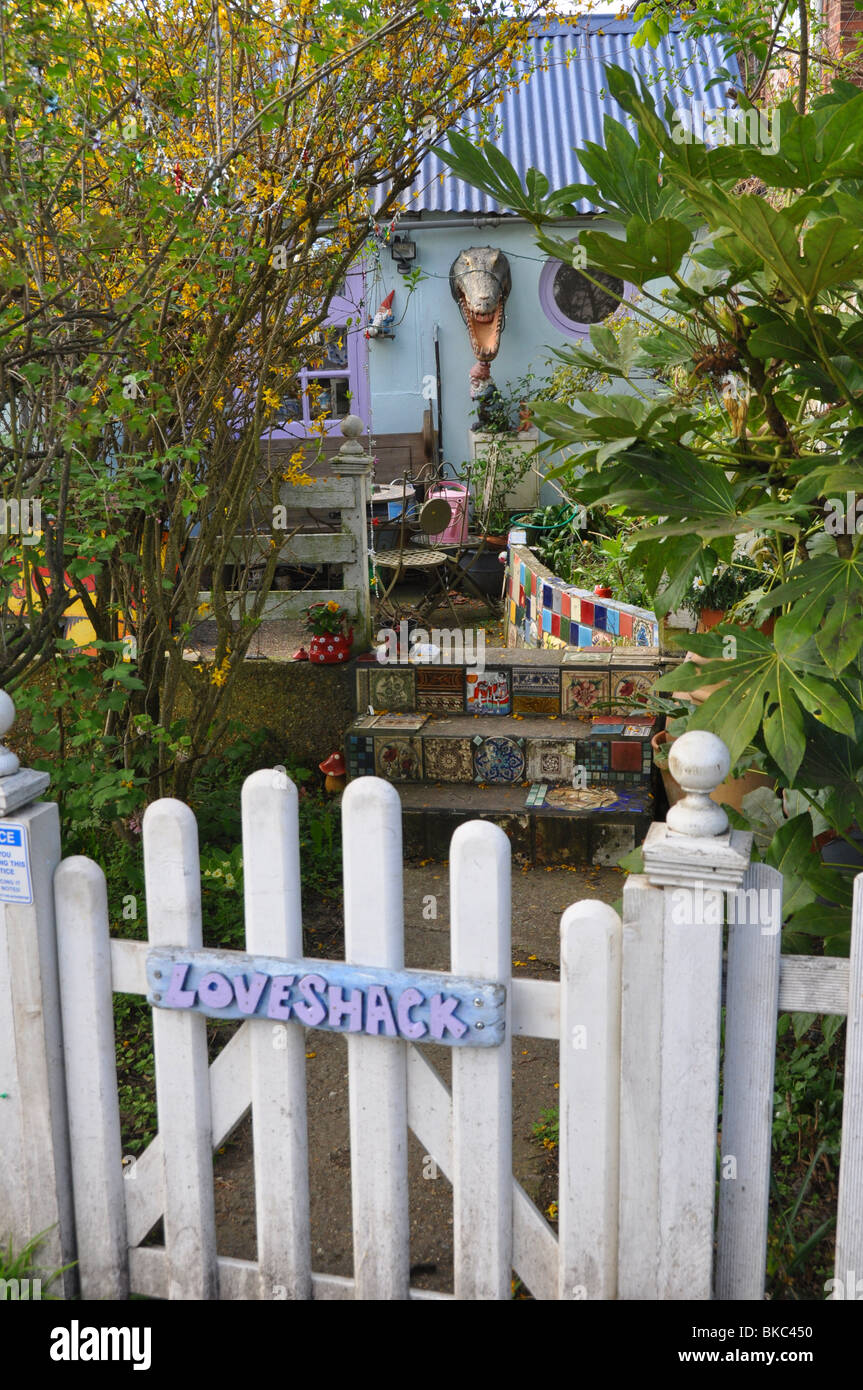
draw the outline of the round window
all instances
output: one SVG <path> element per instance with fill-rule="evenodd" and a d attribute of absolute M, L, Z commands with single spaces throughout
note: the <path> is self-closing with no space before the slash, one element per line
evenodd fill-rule
<path fill-rule="evenodd" d="M 562 332 L 569 334 L 585 334 L 590 325 L 606 321 L 619 307 L 622 299 L 627 298 L 628 286 L 618 277 L 597 268 L 589 267 L 590 279 L 582 271 L 557 260 L 546 262 L 540 277 L 540 299 L 546 316 Z"/>

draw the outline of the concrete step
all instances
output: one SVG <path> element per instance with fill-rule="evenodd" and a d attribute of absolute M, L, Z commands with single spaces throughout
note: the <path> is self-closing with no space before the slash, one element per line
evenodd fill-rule
<path fill-rule="evenodd" d="M 657 725 L 650 717 L 604 717 L 591 720 L 489 715 L 428 716 L 418 712 L 361 716 L 351 724 L 346 736 L 346 759 L 349 777 L 373 774 L 398 783 L 431 783 L 516 786 L 536 782 L 574 786 L 650 787 L 652 771 L 651 736 Z"/>
<path fill-rule="evenodd" d="M 510 837 L 514 859 L 539 866 L 600 864 L 612 865 L 642 842 L 654 817 L 654 797 L 648 788 L 626 788 L 590 787 L 580 793 L 566 788 L 547 788 L 543 805 L 527 807 L 530 788 L 509 786 L 429 785 L 402 783 L 396 785 L 403 807 L 404 853 L 410 857 L 448 859 L 451 836 L 460 823 L 474 819 L 489 820 L 500 825 Z"/>

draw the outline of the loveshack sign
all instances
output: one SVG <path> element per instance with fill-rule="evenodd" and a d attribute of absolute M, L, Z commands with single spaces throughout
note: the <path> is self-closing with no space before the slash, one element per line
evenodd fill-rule
<path fill-rule="evenodd" d="M 376 969 L 329 961 L 307 960 L 289 961 L 229 952 L 164 949 L 147 954 L 148 998 L 153 1007 L 202 1013 L 213 1018 L 255 1018 L 348 1034 L 359 1034 L 450 1046 L 493 1047 L 505 1040 L 505 986 L 436 972 Z"/>

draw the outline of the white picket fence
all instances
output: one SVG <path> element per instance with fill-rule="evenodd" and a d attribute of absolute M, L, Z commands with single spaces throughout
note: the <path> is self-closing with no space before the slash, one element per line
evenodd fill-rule
<path fill-rule="evenodd" d="M 453 1185 L 454 1298 L 509 1299 L 513 1270 L 537 1299 L 758 1299 L 764 1289 L 776 1018 L 781 1009 L 849 1015 L 835 1269 L 838 1280 L 863 1265 L 863 874 L 856 881 L 851 960 L 780 956 L 781 875 L 764 866 L 748 866 L 750 838 L 738 832 L 704 834 L 704 800 L 712 785 L 702 735 L 686 736 L 703 774 L 673 827 L 654 825 L 645 842 L 646 873 L 625 882 L 623 919 L 597 900 L 576 903 L 562 914 L 560 983 L 511 977 L 509 843 L 502 829 L 483 821 L 464 824 L 454 834 L 450 858 L 452 975 L 506 985 L 507 1039 L 498 1047 L 453 1046 L 451 1090 L 416 1045 L 389 1037 L 348 1035 L 354 1275 L 350 1279 L 313 1271 L 310 1248 L 304 1028 L 288 1023 L 283 1047 L 273 1047 L 273 1021 L 249 1017 L 209 1066 L 203 1014 L 153 1008 L 158 1135 L 136 1161 L 134 1182 L 123 1177 L 112 1007 L 113 992 L 148 995 L 147 956 L 153 950 L 199 951 L 202 943 L 197 828 L 188 806 L 166 799 L 149 807 L 143 824 L 149 942 L 111 939 L 104 874 L 87 858 L 65 859 L 55 873 L 57 972 L 51 975 L 49 932 L 25 934 L 33 907 L 2 905 L 0 1001 L 18 1004 L 0 1038 L 2 1073 L 19 1124 L 0 1131 L 0 1172 L 0 1234 L 32 1235 L 33 1202 L 55 1202 L 59 1252 L 73 1249 L 83 1298 L 122 1299 L 135 1292 L 161 1298 L 230 1299 L 308 1298 L 432 1299 L 450 1296 L 410 1288 L 407 1133 L 410 1128 Z M 390 783 L 361 777 L 343 797 L 346 962 L 401 971 L 404 938 L 400 801 Z M 296 962 L 302 955 L 297 792 L 282 772 L 263 770 L 248 778 L 242 795 L 246 946 L 249 955 Z M 525 1036 L 559 1041 L 560 1167 L 557 1234 L 512 1175 L 511 1044 Z M 251 1262 L 217 1255 L 212 1156 L 252 1107 L 258 1260 Z M 41 987 L 43 1018 L 61 1005 L 65 1095 L 56 1075 L 57 1055 L 34 1045 L 33 1021 L 21 1001 Z M 728 950 L 722 1140 L 716 1150 L 724 894 L 736 905 Z M 163 1217 L 164 1246 L 142 1244 Z M 18 823 L 50 809 L 38 802 L 15 816 Z M 54 867 L 44 845 L 40 871 Z M 716 1212 L 717 1161 L 723 1175 Z M 74 1240 L 67 1214 L 74 1196 Z"/>

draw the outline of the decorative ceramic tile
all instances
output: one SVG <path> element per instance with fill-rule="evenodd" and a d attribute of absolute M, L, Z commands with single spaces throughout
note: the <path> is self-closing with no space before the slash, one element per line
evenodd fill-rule
<path fill-rule="evenodd" d="M 613 639 L 608 633 L 598 629 L 593 629 L 591 636 L 591 645 L 596 647 L 613 646 Z"/>
<path fill-rule="evenodd" d="M 553 593 L 552 586 L 547 583 L 542 583 L 542 604 L 543 608 L 551 609 L 553 601 Z M 539 592 L 539 583 L 537 588 Z"/>
<path fill-rule="evenodd" d="M 623 637 L 633 638 L 633 619 L 632 615 L 624 612 L 619 612 L 619 635 Z"/>
<path fill-rule="evenodd" d="M 409 732 L 418 732 L 428 720 L 428 716 L 423 714 L 409 713 L 387 713 L 372 717 L 371 725 L 379 732 L 386 730 Z"/>
<path fill-rule="evenodd" d="M 608 700 L 608 676 L 604 673 L 586 673 L 563 670 L 562 675 L 562 688 L 561 703 L 563 715 L 569 717 L 583 717 L 585 712 L 595 708 Z"/>
<path fill-rule="evenodd" d="M 552 592 L 552 602 L 551 606 L 553 613 L 560 614 L 562 610 L 562 591 L 560 588 L 555 586 Z"/>
<path fill-rule="evenodd" d="M 593 810 L 610 808 L 618 804 L 619 798 L 616 790 L 601 787 L 577 789 L 571 787 L 549 791 L 546 796 L 546 805 L 563 809 Z"/>
<path fill-rule="evenodd" d="M 464 675 L 462 667 L 431 666 L 418 668 L 416 672 L 417 692 L 446 692 L 462 694 Z"/>
<path fill-rule="evenodd" d="M 636 618 L 633 618 L 633 631 L 632 633 L 635 645 L 640 646 L 647 646 L 652 645 L 653 625 L 648 621 Z"/>
<path fill-rule="evenodd" d="M 557 612 L 552 612 L 551 617 L 551 635 L 557 637 L 561 637 L 561 615 Z"/>
<path fill-rule="evenodd" d="M 466 708 L 468 713 L 508 714 L 510 710 L 510 690 L 506 671 L 498 670 L 487 670 L 481 674 L 472 671 L 466 672 Z"/>
<path fill-rule="evenodd" d="M 570 614 L 571 622 L 576 623 L 581 622 L 581 599 L 576 595 L 572 594 L 570 597 Z"/>
<path fill-rule="evenodd" d="M 558 696 L 513 695 L 512 710 L 513 714 L 532 716 L 539 716 L 560 715 L 560 701 Z"/>
<path fill-rule="evenodd" d="M 414 671 L 411 667 L 401 668 L 392 667 L 369 671 L 369 703 L 377 710 L 411 710 L 415 707 L 414 686 Z"/>
<path fill-rule="evenodd" d="M 614 608 L 608 607 L 606 610 L 606 631 L 614 635 L 619 635 L 619 627 L 620 613 Z"/>
<path fill-rule="evenodd" d="M 593 627 L 602 631 L 607 631 L 607 617 L 608 611 L 605 605 L 597 603 L 594 606 Z"/>
<path fill-rule="evenodd" d="M 635 670 L 633 671 L 613 671 L 611 677 L 611 695 L 613 712 L 627 714 L 635 711 L 636 706 L 619 703 L 624 699 L 628 701 L 638 701 L 646 698 L 661 673 L 657 670 Z"/>
<path fill-rule="evenodd" d="M 381 737 L 375 739 L 375 767 L 377 775 L 392 781 L 419 781 L 422 777 L 422 740 L 409 738 L 391 738 Z"/>
<path fill-rule="evenodd" d="M 569 618 L 571 614 L 571 604 L 572 600 L 571 595 L 564 590 L 561 595 L 561 606 L 560 610 L 563 617 Z"/>
<path fill-rule="evenodd" d="M 593 627 L 594 611 L 594 603 L 587 600 L 583 599 L 580 602 L 580 622 L 589 627 Z"/>
<path fill-rule="evenodd" d="M 462 694 L 457 694 L 438 691 L 419 691 L 417 698 L 417 709 L 421 711 L 433 714 L 456 713 L 463 713 L 464 709 Z"/>
<path fill-rule="evenodd" d="M 560 670 L 555 667 L 514 667 L 512 671 L 512 686 L 513 694 L 558 695 L 560 690 Z"/>
<path fill-rule="evenodd" d="M 544 607 L 542 611 L 542 629 L 544 633 L 551 633 L 551 622 L 552 614 L 550 608 Z"/>
<path fill-rule="evenodd" d="M 527 738 L 527 776 L 534 782 L 545 781 L 551 783 L 572 782 L 575 747 L 573 742 L 556 742 L 548 740 L 534 740 Z"/>
<path fill-rule="evenodd" d="M 456 782 L 473 782 L 474 773 L 472 747 L 470 738 L 425 738 L 423 742 L 426 781 Z"/>
<path fill-rule="evenodd" d="M 490 737 L 483 740 L 474 750 L 474 776 L 476 781 L 484 783 L 515 783 L 524 779 L 525 759 L 521 745 L 524 740 L 505 737 Z"/>
<path fill-rule="evenodd" d="M 374 738 L 357 735 L 349 735 L 347 741 L 347 761 L 349 777 L 355 777 L 365 775 L 373 775 L 375 771 L 374 756 Z"/>
<path fill-rule="evenodd" d="M 640 772 L 642 763 L 642 751 L 639 743 L 632 741 L 616 741 L 611 742 L 611 767 L 613 771 L 634 772 Z"/>
<path fill-rule="evenodd" d="M 588 647 L 592 645 L 592 629 L 588 626 L 579 624 L 578 629 L 578 641 L 573 644 L 582 647 Z"/>
<path fill-rule="evenodd" d="M 518 647 L 520 634 L 519 625 L 515 624 L 509 624 L 507 630 L 507 637 L 506 644 L 508 648 L 514 648 Z"/>

